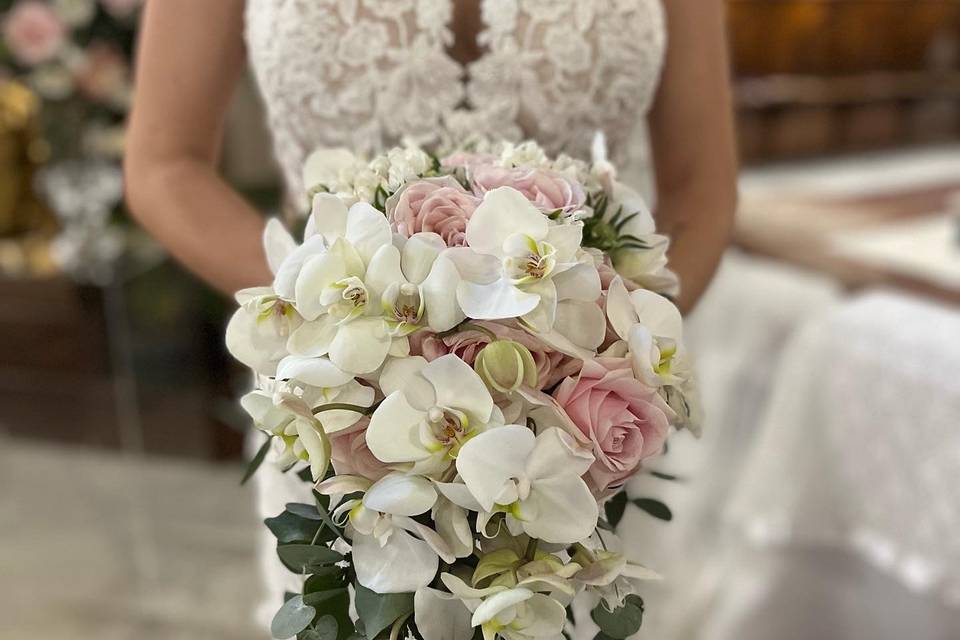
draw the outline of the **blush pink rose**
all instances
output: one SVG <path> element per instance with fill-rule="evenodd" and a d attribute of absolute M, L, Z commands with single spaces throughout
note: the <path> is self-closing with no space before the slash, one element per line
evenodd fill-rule
<path fill-rule="evenodd" d="M 620 486 L 638 470 L 643 460 L 659 453 L 667 436 L 672 412 L 656 391 L 635 379 L 628 361 L 623 359 L 604 358 L 584 364 L 578 376 L 566 378 L 553 393 L 554 398 L 591 447 L 596 460 L 584 477 L 597 495 Z"/>
<path fill-rule="evenodd" d="M 501 339 L 514 341 L 526 347 L 531 353 L 538 372 L 537 390 L 549 389 L 568 376 L 573 375 L 580 370 L 581 364 L 579 360 L 552 349 L 530 334 L 520 329 L 493 322 L 476 322 L 476 324 L 494 333 Z M 485 332 L 476 330 L 467 330 L 443 337 L 428 332 L 420 331 L 410 336 L 411 354 L 421 356 L 430 361 L 452 353 L 472 366 L 481 350 L 492 340 Z"/>
<path fill-rule="evenodd" d="M 389 198 L 386 204 L 387 217 L 398 233 L 406 237 L 422 232 L 431 232 L 440 235 L 448 247 L 464 246 L 467 223 L 479 204 L 479 199 L 462 188 L 456 180 L 448 177 L 437 179 L 426 179 L 411 183 Z"/>
<path fill-rule="evenodd" d="M 376 481 L 388 474 L 391 470 L 370 452 L 365 439 L 369 418 L 363 418 L 350 428 L 336 433 L 331 436 L 331 460 L 337 475 L 357 475 Z"/>
<path fill-rule="evenodd" d="M 561 210 L 569 213 L 583 207 L 585 200 L 585 194 L 581 186 L 569 180 L 561 174 L 546 170 L 522 168 L 510 168 L 492 165 L 481 165 L 472 168 L 468 174 L 476 194 L 481 196 L 491 190 L 504 186 L 513 188 L 519 191 L 539 209 L 546 212 Z"/>
<path fill-rule="evenodd" d="M 3 37 L 6 45 L 17 60 L 24 65 L 32 66 L 48 61 L 56 55 L 64 44 L 66 33 L 66 27 L 54 10 L 47 3 L 36 0 L 21 0 L 12 9 L 3 22 Z"/>

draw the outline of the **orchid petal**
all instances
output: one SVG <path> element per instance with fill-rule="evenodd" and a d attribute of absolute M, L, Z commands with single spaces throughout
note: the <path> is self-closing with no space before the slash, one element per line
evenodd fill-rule
<path fill-rule="evenodd" d="M 353 376 L 343 371 L 334 365 L 326 358 L 307 357 L 296 355 L 290 355 L 281 360 L 277 368 L 276 378 L 283 380 L 293 380 L 307 385 L 326 388 L 342 386 L 353 380 Z"/>
<path fill-rule="evenodd" d="M 481 506 L 469 491 L 465 484 L 459 483 L 446 483 L 438 482 L 436 485 L 441 494 L 451 502 L 458 506 L 471 511 L 480 511 L 484 509 Z"/>
<path fill-rule="evenodd" d="M 406 593 L 413 592 L 430 584 L 437 572 L 439 565 L 439 558 L 426 542 L 422 541 L 402 529 L 396 529 L 382 547 L 374 536 L 364 535 L 354 535 L 352 549 L 354 567 L 359 583 L 377 593 Z"/>
<path fill-rule="evenodd" d="M 455 326 L 463 320 L 465 316 L 458 303 L 456 294 L 461 277 L 455 265 L 444 254 L 440 254 L 435 260 L 429 273 L 422 282 L 421 289 L 428 324 L 433 331 L 438 332 L 447 331 Z"/>
<path fill-rule="evenodd" d="M 340 172 L 355 165 L 358 161 L 354 153 L 344 147 L 326 147 L 315 150 L 307 156 L 302 171 L 303 184 L 309 190 L 321 185 L 326 185 L 337 181 Z"/>
<path fill-rule="evenodd" d="M 436 389 L 436 404 L 442 407 L 458 409 L 467 413 L 470 417 L 486 423 L 489 419 L 493 410 L 493 401 L 488 390 L 479 375 L 468 365 L 454 354 L 449 354 L 427 364 L 422 370 L 422 374 Z"/>
<path fill-rule="evenodd" d="M 333 363 L 343 369 L 355 374 L 363 374 L 373 372 L 382 365 L 391 347 L 392 339 L 386 332 L 382 318 L 359 318 L 351 322 L 340 325 L 329 347 L 329 357 Z"/>
<path fill-rule="evenodd" d="M 450 573 L 444 573 L 440 575 L 441 581 L 453 595 L 470 604 L 470 600 L 480 600 L 508 590 L 506 586 L 493 586 L 485 588 L 475 588 L 468 585 L 458 577 Z"/>
<path fill-rule="evenodd" d="M 535 446 L 526 464 L 527 476 L 534 481 L 560 475 L 571 475 L 582 476 L 591 466 L 595 459 L 591 452 L 579 446 L 571 436 L 559 428 L 549 428 L 538 435 Z"/>
<path fill-rule="evenodd" d="M 394 392 L 384 400 L 373 414 L 365 435 L 368 448 L 375 457 L 385 463 L 407 462 L 421 460 L 430 457 L 430 453 L 423 448 L 419 438 L 420 424 L 425 418 L 425 413 L 410 406 L 402 392 Z"/>
<path fill-rule="evenodd" d="M 492 511 L 508 480 L 519 477 L 523 474 L 526 460 L 535 445 L 535 436 L 528 428 L 517 425 L 508 425 L 479 434 L 470 440 L 461 449 L 456 460 L 456 467 L 468 489 L 485 511 Z"/>
<path fill-rule="evenodd" d="M 349 475 L 338 475 L 318 483 L 315 487 L 316 491 L 323 495 L 344 495 L 357 492 L 365 492 L 372 484 L 371 480 L 361 476 Z"/>
<path fill-rule="evenodd" d="M 336 240 L 345 236 L 348 214 L 348 209 L 345 203 L 337 196 L 327 193 L 317 193 L 313 199 L 310 219 L 311 231 L 317 235 L 309 237 L 306 241 L 315 237 L 323 237 L 330 245 Z"/>
<path fill-rule="evenodd" d="M 547 218 L 520 192 L 510 187 L 501 187 L 487 192 L 467 224 L 466 235 L 468 245 L 478 252 L 498 256 L 502 256 L 503 244 L 507 237 L 515 233 L 521 233 L 540 241 L 547 236 L 549 226 Z"/>
<path fill-rule="evenodd" d="M 410 237 L 403 246 L 401 260 L 402 272 L 407 280 L 415 284 L 421 284 L 429 274 L 438 255 L 446 249 L 446 245 L 441 237 L 437 233 L 419 232 Z"/>
<path fill-rule="evenodd" d="M 380 247 L 387 245 L 392 245 L 393 235 L 388 221 L 382 213 L 366 202 L 358 202 L 351 207 L 348 213 L 344 236 L 356 249 L 363 259 L 365 264 L 369 264 L 373 256 Z"/>
<path fill-rule="evenodd" d="M 415 516 L 429 511 L 433 506 L 437 498 L 436 490 L 430 480 L 419 476 L 413 476 L 398 472 L 392 472 L 376 482 L 368 489 L 363 498 L 363 503 L 365 507 L 379 512 L 402 516 Z"/>
<path fill-rule="evenodd" d="M 296 248 L 297 243 L 279 220 L 272 217 L 266 224 L 264 231 L 263 243 L 268 265 L 272 273 L 277 273 L 281 265 Z"/>
<path fill-rule="evenodd" d="M 632 292 L 629 297 L 633 307 L 641 323 L 647 326 L 653 335 L 659 338 L 668 338 L 679 342 L 682 338 L 682 317 L 676 306 L 666 298 L 656 293 L 642 289 Z"/>
<path fill-rule="evenodd" d="M 546 237 L 546 242 L 552 245 L 556 251 L 557 260 L 563 262 L 572 260 L 580 249 L 582 242 L 582 238 L 583 228 L 582 224 L 563 224 L 549 227 Z"/>
<path fill-rule="evenodd" d="M 590 536 L 596 528 L 599 512 L 596 500 L 582 479 L 574 474 L 565 474 L 538 480 L 532 488 L 529 500 L 533 502 L 537 513 L 537 518 L 528 522 L 523 522 L 524 531 L 530 536 L 550 543 L 569 544 L 580 541 Z"/>
<path fill-rule="evenodd" d="M 326 253 L 328 245 L 323 237 L 315 236 L 308 239 L 301 245 L 292 251 L 278 268 L 273 283 L 273 287 L 277 295 L 286 300 L 295 300 L 295 286 L 303 267 L 307 261 L 316 256 Z"/>
<path fill-rule="evenodd" d="M 626 340 L 629 334 L 630 328 L 638 322 L 637 314 L 631 301 L 629 293 L 620 277 L 616 277 L 609 285 L 606 300 L 606 314 L 614 330 L 620 338 Z"/>
<path fill-rule="evenodd" d="M 306 322 L 292 332 L 286 345 L 290 353 L 302 356 L 317 357 L 327 355 L 331 344 L 337 334 L 338 329 L 336 320 L 330 316 L 323 316 L 314 322 Z"/>
<path fill-rule="evenodd" d="M 459 598 L 451 594 L 427 587 L 417 590 L 414 596 L 414 619 L 417 629 L 425 640 L 471 640 L 475 631 L 471 625 L 471 612 Z"/>
<path fill-rule="evenodd" d="M 558 300 L 574 300 L 595 303 L 601 298 L 602 290 L 599 274 L 595 266 L 591 264 L 580 263 L 554 276 L 552 280 L 557 288 Z"/>
<path fill-rule="evenodd" d="M 388 396 L 394 392 L 401 390 L 409 383 L 418 378 L 423 379 L 419 374 L 427 363 L 426 359 L 420 356 L 414 356 L 405 358 L 392 359 L 386 362 L 380 375 L 379 386 L 384 395 Z M 432 407 L 432 397 L 430 401 Z"/>
<path fill-rule="evenodd" d="M 534 594 L 530 590 L 523 588 L 514 588 L 494 594 L 485 599 L 483 603 L 477 608 L 472 617 L 471 623 L 475 626 L 479 626 L 497 617 L 497 615 L 506 610 L 532 598 Z"/>
<path fill-rule="evenodd" d="M 372 257 L 366 271 L 364 282 L 370 294 L 371 304 L 380 305 L 384 291 L 392 284 L 402 284 L 406 282 L 401 269 L 401 255 L 398 248 L 391 244 L 381 246 Z"/>
<path fill-rule="evenodd" d="M 460 282 L 457 288 L 457 300 L 464 313 L 471 318 L 481 320 L 507 319 L 520 317 L 533 311 L 540 303 L 541 299 L 539 295 L 525 292 L 505 279 L 501 279 L 489 284 L 478 284 L 467 281 Z"/>
<path fill-rule="evenodd" d="M 271 322 L 260 322 L 257 314 L 245 307 L 240 307 L 231 318 L 226 329 L 225 340 L 226 346 L 231 355 L 239 361 L 262 375 L 273 376 L 280 360 L 287 355 L 287 339 L 279 335 Z"/>
<path fill-rule="evenodd" d="M 534 594 L 530 599 L 526 600 L 522 617 L 515 621 L 516 626 L 520 627 L 523 635 L 530 638 L 551 638 L 560 637 L 564 627 L 566 618 L 566 611 L 563 605 L 555 599 L 543 594 Z"/>
<path fill-rule="evenodd" d="M 596 350 L 603 342 L 606 336 L 606 321 L 602 308 L 593 301 L 563 300 L 557 304 L 556 316 L 553 329 L 557 332 L 565 336 L 578 346 L 591 351 Z"/>

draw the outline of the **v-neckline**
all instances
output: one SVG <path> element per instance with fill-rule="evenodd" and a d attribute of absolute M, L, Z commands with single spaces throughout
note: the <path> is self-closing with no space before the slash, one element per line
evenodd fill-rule
<path fill-rule="evenodd" d="M 486 28 L 483 18 L 483 7 L 486 0 L 449 0 L 451 6 L 450 19 L 448 23 L 448 28 L 452 38 L 449 46 L 443 46 L 444 54 L 460 67 L 465 78 L 471 65 L 483 58 L 488 53 L 487 48 L 479 44 L 479 36 Z M 457 28 L 460 20 L 467 20 L 467 26 L 473 27 L 470 31 L 463 33 L 458 33 Z"/>

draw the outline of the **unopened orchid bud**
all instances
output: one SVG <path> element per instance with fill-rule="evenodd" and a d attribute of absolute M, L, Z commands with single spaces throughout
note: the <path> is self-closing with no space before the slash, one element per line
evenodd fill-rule
<path fill-rule="evenodd" d="M 505 393 L 514 392 L 522 386 L 536 387 L 537 382 L 537 368 L 529 349 L 520 343 L 510 340 L 496 340 L 483 348 L 475 360 L 474 368 L 484 382 L 490 389 Z"/>

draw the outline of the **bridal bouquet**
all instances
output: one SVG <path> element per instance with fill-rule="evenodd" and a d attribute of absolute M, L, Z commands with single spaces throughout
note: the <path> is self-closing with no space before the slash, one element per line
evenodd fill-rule
<path fill-rule="evenodd" d="M 266 523 L 278 539 L 278 556 L 288 568 L 304 577 L 302 593 L 290 595 L 272 623 L 275 638 L 343 640 L 351 636 L 439 640 L 560 638 L 568 621 L 567 608 L 578 594 L 594 599 L 593 619 L 604 638 L 623 639 L 639 630 L 643 611 L 637 583 L 657 575 L 626 558 L 613 531 L 628 502 L 622 486 L 660 452 L 671 428 L 697 429 L 696 396 L 679 313 L 671 301 L 678 282 L 666 266 L 667 238 L 656 234 L 653 219 L 638 194 L 617 181 L 611 164 L 549 157 L 533 143 L 472 145 L 439 158 L 415 147 L 399 148 L 366 162 L 338 149 L 316 152 L 304 171 L 312 210 L 299 245 L 276 219 L 266 226 L 265 247 L 275 277 L 271 286 L 238 292 L 240 307 L 227 328 L 227 344 L 234 356 L 257 372 L 258 388 L 242 398 L 243 406 L 269 438 L 250 471 L 273 446 L 281 463 L 314 484 L 313 504 L 292 504 Z M 655 515 L 670 514 L 663 504 L 646 499 L 632 501 Z"/>

